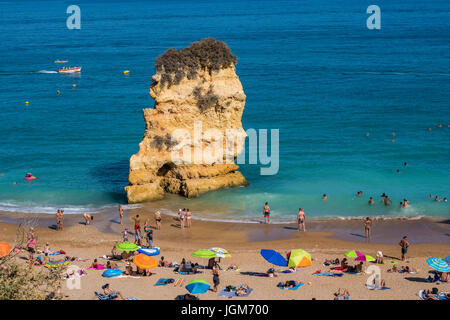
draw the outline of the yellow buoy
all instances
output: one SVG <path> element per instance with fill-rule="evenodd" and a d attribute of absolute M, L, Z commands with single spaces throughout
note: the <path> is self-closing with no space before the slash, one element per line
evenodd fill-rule
<path fill-rule="evenodd" d="M 57 92 L 58 96 L 60 93 L 60 91 L 58 89 Z"/>
<path fill-rule="evenodd" d="M 130 73 L 130 71 L 128 70 L 126 70 L 122 72 L 125 74 L 125 75 Z"/>
<path fill-rule="evenodd" d="M 25 104 L 28 105 L 29 103 L 29 101 L 26 101 Z"/>
<path fill-rule="evenodd" d="M 76 84 L 71 85 L 74 87 L 76 87 Z"/>

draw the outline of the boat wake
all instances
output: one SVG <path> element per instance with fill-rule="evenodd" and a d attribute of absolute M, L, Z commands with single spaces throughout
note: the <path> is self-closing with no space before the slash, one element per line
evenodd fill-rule
<path fill-rule="evenodd" d="M 51 74 L 55 74 L 59 72 L 55 71 L 45 70 L 41 70 L 36 73 L 38 73 Z"/>

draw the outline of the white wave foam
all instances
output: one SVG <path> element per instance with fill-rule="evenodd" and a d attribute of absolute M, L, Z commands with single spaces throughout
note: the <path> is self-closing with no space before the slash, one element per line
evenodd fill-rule
<path fill-rule="evenodd" d="M 58 73 L 57 71 L 43 70 L 41 70 L 36 73 L 52 74 L 57 73 Z"/>
<path fill-rule="evenodd" d="M 62 206 L 55 206 L 34 204 L 30 204 L 18 203 L 11 201 L 7 201 L 5 202 L 0 202 L 0 211 L 11 212 L 36 213 L 51 214 L 55 214 L 58 209 L 63 209 L 65 214 L 72 214 L 95 213 L 104 212 L 112 209 L 116 207 L 115 205 L 95 206 L 76 206 L 72 205 Z"/>

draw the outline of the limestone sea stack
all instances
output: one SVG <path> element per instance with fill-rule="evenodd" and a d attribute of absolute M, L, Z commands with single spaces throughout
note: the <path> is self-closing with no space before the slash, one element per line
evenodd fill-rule
<path fill-rule="evenodd" d="M 206 192 L 223 188 L 249 185 L 243 175 L 237 171 L 239 167 L 235 163 L 237 156 L 243 151 L 246 135 L 241 122 L 246 97 L 241 83 L 236 73 L 235 65 L 237 60 L 225 43 L 208 37 L 181 50 L 169 49 L 155 60 L 156 73 L 152 78 L 152 84 L 150 88 L 150 95 L 155 101 L 154 108 L 144 109 L 143 114 L 146 125 L 144 137 L 139 146 L 139 152 L 130 158 L 129 185 L 125 187 L 129 204 L 162 199 L 165 192 L 182 195 L 186 197 L 194 197 Z"/>

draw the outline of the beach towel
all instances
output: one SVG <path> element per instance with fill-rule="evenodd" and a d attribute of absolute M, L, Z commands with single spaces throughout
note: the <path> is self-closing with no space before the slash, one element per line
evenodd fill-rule
<path fill-rule="evenodd" d="M 297 272 L 296 268 L 295 271 L 285 270 L 279 272 L 281 273 L 293 273 Z"/>
<path fill-rule="evenodd" d="M 139 276 L 135 276 L 125 275 L 121 274 L 121 275 L 110 277 L 112 278 L 116 278 L 114 279 L 121 278 L 131 278 L 138 279 L 141 277 Z"/>
<path fill-rule="evenodd" d="M 97 296 L 99 300 L 111 300 L 113 299 L 111 295 L 99 294 L 98 292 L 94 292 L 96 296 Z"/>
<path fill-rule="evenodd" d="M 127 298 L 123 299 L 125 300 L 140 300 L 138 298 L 134 297 L 129 297 Z"/>
<path fill-rule="evenodd" d="M 377 288 L 375 284 L 371 285 L 366 284 L 366 287 L 370 290 L 376 290 L 374 289 L 381 290 L 387 290 L 392 288 L 384 286 L 380 288 Z"/>
<path fill-rule="evenodd" d="M 180 278 L 179 279 L 175 279 L 174 283 L 174 287 L 179 286 L 180 288 L 183 284 L 185 280 Z"/>
<path fill-rule="evenodd" d="M 168 284 L 174 282 L 174 279 L 170 278 L 160 278 L 155 284 L 155 286 L 163 286 Z"/>
<path fill-rule="evenodd" d="M 316 273 L 313 275 L 319 276 L 323 276 L 338 277 L 342 277 L 343 275 L 343 273 L 329 273 L 319 272 L 321 273 Z"/>
<path fill-rule="evenodd" d="M 226 297 L 228 298 L 237 297 L 236 292 L 237 291 L 227 291 L 226 289 L 222 289 L 218 295 L 220 297 Z M 250 288 L 248 291 L 248 294 L 242 295 L 239 297 L 248 297 L 251 293 L 254 290 Z"/>
<path fill-rule="evenodd" d="M 296 290 L 300 287 L 304 285 L 304 283 L 299 282 L 297 285 L 291 288 L 287 288 L 287 290 Z M 280 289 L 286 289 L 282 286 L 279 286 Z"/>

